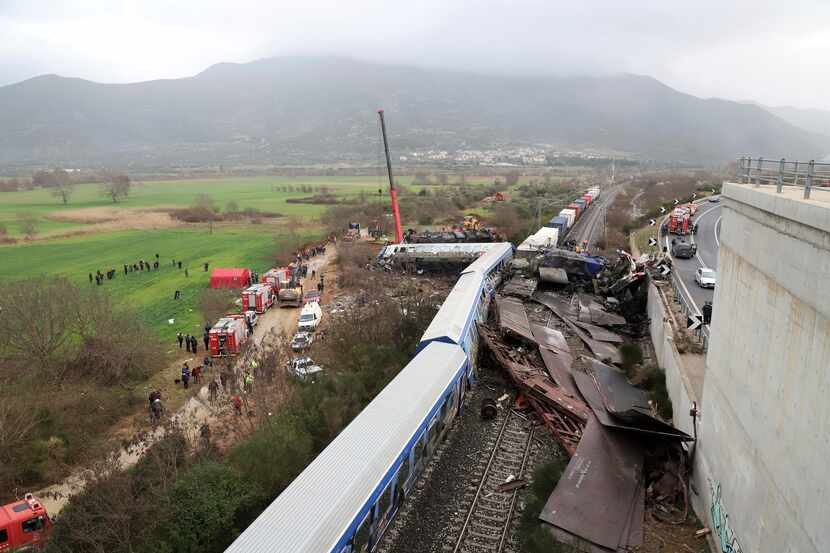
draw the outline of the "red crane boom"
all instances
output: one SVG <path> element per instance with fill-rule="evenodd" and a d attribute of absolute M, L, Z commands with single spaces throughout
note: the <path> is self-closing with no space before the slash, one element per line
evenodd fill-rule
<path fill-rule="evenodd" d="M 395 239 L 394 243 L 398 244 L 403 241 L 403 237 L 399 209 L 397 199 L 397 191 L 394 184 L 389 148 L 387 139 L 383 109 L 379 109 L 378 112 L 384 146 L 389 184 L 390 195 L 395 226 Z"/>

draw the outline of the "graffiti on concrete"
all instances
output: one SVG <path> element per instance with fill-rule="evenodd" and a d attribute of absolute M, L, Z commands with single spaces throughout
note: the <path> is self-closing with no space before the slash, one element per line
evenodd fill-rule
<path fill-rule="evenodd" d="M 711 507 L 710 511 L 715 531 L 718 537 L 721 553 L 742 553 L 742 549 L 734 532 L 729 525 L 729 517 L 722 502 L 721 495 L 721 486 L 718 482 L 717 486 L 710 479 L 711 501 Z"/>

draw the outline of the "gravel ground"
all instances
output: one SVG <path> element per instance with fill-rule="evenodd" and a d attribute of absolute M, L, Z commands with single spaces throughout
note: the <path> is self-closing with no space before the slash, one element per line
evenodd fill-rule
<path fill-rule="evenodd" d="M 430 463 L 385 536 L 378 550 L 382 553 L 439 553 L 451 552 L 460 533 L 463 521 L 470 506 L 464 499 L 470 496 L 466 491 L 477 487 L 501 425 L 502 416 L 492 421 L 483 421 L 478 414 L 482 399 L 489 397 L 496 399 L 506 393 L 510 394 L 509 399 L 502 402 L 503 409 L 510 408 L 515 397 L 515 390 L 499 370 L 485 366 L 480 369 L 479 381 L 466 397 L 463 415 L 457 419 L 435 456 Z M 526 474 L 531 475 L 536 467 L 550 459 L 556 449 L 545 430 L 538 427 Z M 511 536 L 506 551 L 518 552 L 515 535 L 527 488 L 519 491 L 516 511 L 511 528 Z"/>

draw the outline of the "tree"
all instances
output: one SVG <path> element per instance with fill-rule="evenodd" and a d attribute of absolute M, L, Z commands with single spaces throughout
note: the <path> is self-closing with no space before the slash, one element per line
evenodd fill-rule
<path fill-rule="evenodd" d="M 519 182 L 520 173 L 517 171 L 511 171 L 506 174 L 505 179 L 505 184 L 509 187 L 515 186 Z"/>
<path fill-rule="evenodd" d="M 33 214 L 29 213 L 19 213 L 17 216 L 19 226 L 21 231 L 27 239 L 32 239 L 36 233 L 37 220 Z"/>
<path fill-rule="evenodd" d="M 34 368 L 44 376 L 50 376 L 63 373 L 61 369 L 65 366 L 72 342 L 69 330 L 73 322 L 74 310 L 71 304 L 77 296 L 77 289 L 63 278 L 46 279 L 42 277 L 21 281 L 12 286 L 4 286 L 0 291 L 0 305 L 4 306 L 0 320 L 0 353 L 5 358 Z"/>
<path fill-rule="evenodd" d="M 60 199 L 64 205 L 67 205 L 74 191 L 75 184 L 71 181 L 69 174 L 62 170 L 56 169 L 53 173 L 53 183 L 51 193 L 54 197 Z"/>
<path fill-rule="evenodd" d="M 228 201 L 225 208 L 225 212 L 228 214 L 235 213 L 239 212 L 239 207 L 238 203 L 234 200 L 229 200 L 231 201 Z"/>
<path fill-rule="evenodd" d="M 216 205 L 211 195 L 204 193 L 200 193 L 202 194 L 198 194 L 194 200 L 193 207 L 199 209 L 203 209 L 212 211 L 216 212 Z"/>
<path fill-rule="evenodd" d="M 131 180 L 129 176 L 124 174 L 113 174 L 108 176 L 106 180 L 103 184 L 103 194 L 112 199 L 113 203 L 117 203 L 119 199 L 123 199 L 128 197 L 131 185 Z"/>

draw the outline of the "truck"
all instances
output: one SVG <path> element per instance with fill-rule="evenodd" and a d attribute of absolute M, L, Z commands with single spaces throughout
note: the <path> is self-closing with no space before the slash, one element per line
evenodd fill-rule
<path fill-rule="evenodd" d="M 51 532 L 53 524 L 43 504 L 31 493 L 27 493 L 23 498 L 5 505 L 0 506 L 0 552 L 29 552 L 42 550 Z"/>
<path fill-rule="evenodd" d="M 258 314 L 262 314 L 274 304 L 273 291 L 270 284 L 264 284 L 260 283 L 251 286 L 243 291 L 242 296 L 243 311 L 253 310 Z"/>
<path fill-rule="evenodd" d="M 274 268 L 270 269 L 264 273 L 261 278 L 261 283 L 270 285 L 274 294 L 277 294 L 284 282 L 288 282 L 290 279 L 290 270 L 286 267 L 282 267 L 278 268 Z"/>
<path fill-rule="evenodd" d="M 312 332 L 316 329 L 320 322 L 322 317 L 322 311 L 319 303 L 312 302 L 306 304 L 301 311 L 298 322 L 298 329 L 301 331 Z"/>
<path fill-rule="evenodd" d="M 692 215 L 690 208 L 684 206 L 680 206 L 673 209 L 669 217 L 667 229 L 669 233 L 679 235 L 686 235 L 696 233 L 697 226 L 691 223 Z"/>
<path fill-rule="evenodd" d="M 301 283 L 303 272 L 303 267 L 298 263 L 292 263 L 289 267 L 289 279 L 282 284 L 278 294 L 279 307 L 300 307 L 303 302 L 303 287 Z"/>
<path fill-rule="evenodd" d="M 210 353 L 212 357 L 234 356 L 238 354 L 242 345 L 247 341 L 248 336 L 245 319 L 245 316 L 240 314 L 231 314 L 219 319 L 209 331 L 209 343 Z"/>

